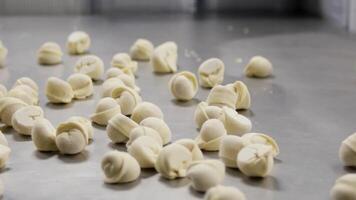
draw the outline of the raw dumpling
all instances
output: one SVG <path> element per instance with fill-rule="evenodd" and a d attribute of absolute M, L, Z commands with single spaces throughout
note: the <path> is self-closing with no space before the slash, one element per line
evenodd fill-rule
<path fill-rule="evenodd" d="M 199 82 L 202 87 L 211 88 L 222 83 L 224 78 L 224 74 L 225 66 L 223 62 L 220 59 L 216 58 L 210 58 L 202 63 L 199 68 L 198 70 L 199 76 Z"/>
<path fill-rule="evenodd" d="M 92 78 L 94 80 L 99 80 L 104 72 L 104 64 L 102 60 L 98 57 L 94 55 L 89 55 L 81 57 L 75 64 L 74 72 L 79 73 L 85 74 Z"/>
<path fill-rule="evenodd" d="M 271 62 L 266 58 L 261 56 L 256 56 L 252 57 L 248 64 L 246 66 L 244 70 L 245 75 L 250 77 L 254 77 L 263 78 L 267 77 L 271 75 L 273 71 L 273 67 Z"/>
<path fill-rule="evenodd" d="M 43 118 L 44 114 L 42 109 L 38 106 L 27 106 L 19 109 L 13 114 L 12 119 L 12 125 L 15 130 L 19 133 L 23 135 L 31 135 L 31 131 L 34 125 L 35 120 L 42 118 Z"/>
<path fill-rule="evenodd" d="M 46 42 L 40 47 L 37 53 L 37 59 L 39 64 L 46 65 L 53 65 L 58 64 L 62 62 L 62 58 L 63 54 L 61 49 L 59 45 L 57 43 L 53 42 Z"/>
<path fill-rule="evenodd" d="M 52 77 L 48 78 L 45 88 L 46 88 L 46 95 L 48 99 L 51 103 L 69 103 L 71 102 L 74 95 L 71 85 L 68 83 L 67 82 L 55 77 Z"/>
<path fill-rule="evenodd" d="M 331 194 L 332 200 L 355 200 L 356 198 L 356 174 L 347 174 L 337 179 L 334 186 L 331 190 Z"/>
<path fill-rule="evenodd" d="M 29 105 L 38 105 L 39 101 L 38 93 L 29 86 L 27 85 L 18 85 L 14 87 L 9 91 L 8 90 L 7 96 L 17 98 Z"/>
<path fill-rule="evenodd" d="M 152 61 L 153 71 L 157 73 L 173 73 L 177 71 L 177 59 L 178 55 L 177 50 L 177 44 L 174 42 L 166 42 L 156 47 L 156 48 L 153 53 L 151 63 Z"/>
<path fill-rule="evenodd" d="M 192 73 L 188 71 L 183 71 L 177 74 L 176 74 L 170 79 L 169 84 L 169 88 L 172 95 L 178 100 L 187 101 L 187 100 L 191 100 L 196 94 L 198 90 L 198 83 L 195 75 Z"/>
<path fill-rule="evenodd" d="M 204 122 L 208 120 L 209 119 L 218 119 L 222 121 L 224 120 L 224 113 L 222 109 L 222 108 L 215 106 L 210 106 L 205 102 L 203 101 L 198 104 L 194 114 L 194 120 L 198 128 L 200 129 Z"/>
<path fill-rule="evenodd" d="M 141 102 L 133 109 L 131 117 L 135 122 L 139 123 L 143 120 L 149 117 L 154 117 L 158 118 L 163 119 L 163 114 L 160 108 L 156 105 L 152 103 L 148 102 Z"/>
<path fill-rule="evenodd" d="M 142 100 L 138 93 L 134 90 L 128 87 L 124 86 L 119 86 L 121 87 L 116 87 L 116 88 L 112 90 L 111 97 L 115 99 L 118 103 L 120 106 L 122 114 L 127 115 L 131 115 L 134 109 Z"/>
<path fill-rule="evenodd" d="M 162 119 L 154 117 L 148 117 L 141 121 L 140 124 L 142 126 L 149 127 L 157 131 L 161 137 L 163 144 L 164 145 L 168 144 L 171 140 L 171 131 L 167 124 Z"/>
<path fill-rule="evenodd" d="M 121 113 L 121 109 L 120 106 L 113 98 L 109 97 L 105 97 L 105 98 L 100 99 L 96 106 L 96 110 L 94 114 L 92 114 L 90 118 L 91 118 L 92 121 L 100 125 L 107 125 L 109 120 L 117 114 Z"/>
<path fill-rule="evenodd" d="M 223 137 L 221 141 L 219 151 L 219 155 L 220 159 L 224 162 L 227 167 L 236 168 L 238 168 L 237 163 L 237 156 L 241 149 L 244 147 L 242 138 L 238 136 L 232 135 L 227 135 Z"/>
<path fill-rule="evenodd" d="M 219 85 L 215 85 L 211 90 L 207 98 L 207 102 L 209 106 L 216 106 L 221 107 L 225 106 L 229 107 L 233 109 L 236 109 L 236 103 L 238 98 L 238 94 L 235 91 L 233 87 L 227 85 L 225 86 Z"/>
<path fill-rule="evenodd" d="M 28 106 L 26 103 L 19 99 L 12 97 L 3 97 L 1 98 L 0 99 L 0 116 L 1 122 L 2 122 L 8 126 L 12 126 L 12 118 L 15 112 L 20 109 L 26 106 Z"/>
<path fill-rule="evenodd" d="M 203 154 L 198 145 L 193 139 L 181 139 L 176 141 L 173 143 L 181 145 L 188 149 L 191 152 L 192 156 L 192 161 L 194 161 L 203 160 L 204 158 Z"/>
<path fill-rule="evenodd" d="M 226 130 L 228 134 L 238 135 L 240 136 L 251 131 L 252 127 L 252 125 L 251 121 L 247 118 L 245 116 L 241 115 L 233 109 L 224 106 L 222 109 L 224 114 L 223 122 Z"/>
<path fill-rule="evenodd" d="M 11 154 L 11 150 L 8 146 L 2 145 L 0 145 L 0 169 L 3 169 L 6 165 L 7 162 L 9 158 L 10 152 Z"/>
<path fill-rule="evenodd" d="M 136 139 L 142 136 L 148 136 L 155 140 L 155 142 L 162 146 L 163 145 L 162 140 L 158 132 L 151 128 L 142 126 L 139 126 L 132 129 L 129 134 L 129 139 L 127 142 L 126 146 L 130 146 Z"/>
<path fill-rule="evenodd" d="M 38 96 L 39 88 L 36 82 L 30 78 L 26 77 L 22 77 L 22 78 L 17 79 L 13 86 L 13 88 L 14 88 L 20 85 L 26 85 L 33 89 Z"/>
<path fill-rule="evenodd" d="M 148 40 L 147 39 L 143 39 L 139 38 L 141 39 L 137 39 L 130 49 L 130 55 L 132 59 L 142 61 L 149 61 L 151 58 L 154 48 L 153 44 Z"/>
<path fill-rule="evenodd" d="M 0 68 L 5 66 L 6 59 L 8 52 L 7 48 L 6 48 L 1 40 L 0 41 Z"/>
<path fill-rule="evenodd" d="M 138 162 L 141 168 L 154 168 L 158 155 L 162 148 L 162 144 L 160 144 L 152 137 L 144 135 L 134 140 L 127 150 L 129 154 L 133 156 Z"/>
<path fill-rule="evenodd" d="M 208 151 L 218 151 L 219 149 L 220 143 L 222 138 L 226 135 L 226 131 L 223 124 L 220 120 L 216 119 L 209 119 L 203 124 L 199 134 L 197 138 L 196 139 L 197 143 L 201 149 Z"/>
<path fill-rule="evenodd" d="M 109 120 L 109 122 L 106 131 L 109 137 L 113 143 L 120 143 L 127 142 L 130 136 L 130 134 L 131 130 L 139 126 L 137 123 L 128 117 L 122 114 L 118 114 Z"/>
<path fill-rule="evenodd" d="M 204 200 L 246 200 L 246 198 L 244 194 L 239 190 L 236 188 L 227 186 L 223 186 L 219 185 L 211 188 L 208 190 L 204 197 Z"/>
<path fill-rule="evenodd" d="M 352 167 L 356 167 L 356 132 L 345 139 L 342 143 L 339 150 L 339 155 L 340 159 L 344 164 L 346 166 Z"/>
<path fill-rule="evenodd" d="M 68 77 L 67 81 L 70 85 L 72 88 L 74 96 L 74 98 L 79 99 L 84 99 L 92 95 L 93 93 L 93 84 L 91 78 L 85 74 L 75 73 Z"/>
<path fill-rule="evenodd" d="M 67 49 L 70 54 L 82 54 L 88 52 L 91 42 L 89 35 L 85 32 L 81 31 L 74 31 L 76 32 L 72 32 L 68 37 L 67 42 Z"/>
<path fill-rule="evenodd" d="M 226 85 L 230 87 L 231 87 L 236 94 L 237 94 L 237 98 L 235 108 L 236 109 L 240 110 L 241 109 L 249 109 L 251 105 L 251 99 L 249 91 L 246 85 L 241 81 L 236 81 L 236 82 Z"/>
<path fill-rule="evenodd" d="M 4 85 L 0 84 L 0 98 L 6 96 L 8 91 L 7 90 L 7 89 Z"/>
<path fill-rule="evenodd" d="M 276 141 L 271 137 L 265 134 L 261 133 L 248 133 L 246 134 L 245 134 L 241 137 L 243 141 L 244 146 L 246 146 L 252 144 L 264 144 L 272 147 L 272 153 L 275 158 L 279 153 L 279 147 Z"/>
<path fill-rule="evenodd" d="M 115 88 L 125 86 L 125 85 L 122 80 L 118 79 L 120 78 L 113 77 L 115 78 L 110 78 L 104 81 L 104 83 L 102 85 L 102 97 L 111 97 L 112 93 L 112 92 Z"/>
<path fill-rule="evenodd" d="M 130 56 L 128 54 L 124 53 L 118 53 L 113 56 L 111 63 L 112 67 L 115 67 L 120 69 L 124 71 L 126 71 L 130 70 L 132 74 L 136 74 L 134 73 L 136 72 L 138 67 L 138 63 L 136 61 L 132 61 Z"/>
<path fill-rule="evenodd" d="M 40 118 L 35 120 L 33 127 L 31 131 L 32 140 L 37 150 L 42 151 L 57 151 L 58 149 L 56 145 L 56 130 L 53 126 L 50 121 L 44 118 Z"/>

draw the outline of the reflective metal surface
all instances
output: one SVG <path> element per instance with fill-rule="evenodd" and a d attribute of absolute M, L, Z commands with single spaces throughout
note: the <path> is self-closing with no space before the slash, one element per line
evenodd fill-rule
<path fill-rule="evenodd" d="M 112 56 L 118 52 L 127 52 L 131 44 L 139 37 L 144 37 L 153 41 L 156 45 L 168 40 L 177 41 L 179 48 L 179 70 L 190 70 L 195 72 L 202 60 L 212 57 L 219 57 L 226 63 L 225 83 L 242 80 L 248 85 L 252 96 L 252 109 L 241 113 L 253 121 L 253 131 L 263 132 L 271 135 L 278 141 L 281 151 L 271 175 L 264 179 L 249 179 L 236 170 L 228 169 L 224 184 L 238 187 L 251 199 L 277 200 L 328 199 L 329 190 L 337 177 L 353 170 L 344 168 L 338 159 L 338 149 L 341 141 L 355 131 L 356 67 L 356 38 L 334 29 L 318 20 L 306 19 L 271 19 L 253 18 L 239 19 L 215 17 L 204 19 L 194 19 L 188 16 L 179 16 L 97 17 L 0 17 L 0 37 L 9 49 L 8 66 L 0 71 L 0 82 L 9 88 L 17 78 L 28 76 L 34 79 L 40 86 L 40 103 L 45 112 L 46 117 L 55 125 L 73 115 L 89 116 L 94 110 L 95 105 L 100 96 L 101 81 L 95 84 L 95 95 L 87 100 L 75 101 L 65 106 L 48 104 L 44 94 L 44 85 L 48 76 L 56 76 L 65 79 L 72 73 L 74 64 L 78 57 L 65 55 L 63 65 L 43 67 L 36 64 L 36 50 L 43 42 L 52 41 L 60 43 L 63 48 L 68 34 L 74 30 L 85 30 L 91 35 L 92 43 L 91 53 L 100 56 L 105 62 L 107 70 Z M 94 142 L 87 147 L 84 153 L 74 156 L 40 153 L 35 150 L 30 138 L 21 136 L 10 129 L 3 129 L 12 149 L 11 157 L 6 168 L 0 174 L 5 186 L 5 199 L 24 199 L 28 200 L 51 199 L 127 199 L 201 199 L 203 194 L 194 192 L 189 186 L 189 180 L 183 179 L 170 181 L 163 179 L 153 170 L 144 170 L 139 180 L 133 183 L 122 185 L 108 185 L 103 183 L 100 162 L 104 153 L 113 149 L 125 150 L 124 146 L 112 145 L 105 132 L 105 128 L 95 126 Z M 172 99 L 166 86 L 171 75 L 154 75 L 148 63 L 139 63 L 137 83 L 141 88 L 143 99 L 159 105 L 165 114 L 165 119 L 172 130 L 174 140 L 187 137 L 194 138 L 198 133 L 192 118 L 196 105 L 207 97 L 209 90 L 200 89 L 195 99 L 186 103 L 179 103 Z M 273 77 L 266 79 L 255 79 L 245 78 L 242 73 L 243 67 L 251 56 L 258 54 L 268 57 L 274 64 L 275 72 Z M 217 158 L 217 153 L 206 153 L 206 158 Z"/>

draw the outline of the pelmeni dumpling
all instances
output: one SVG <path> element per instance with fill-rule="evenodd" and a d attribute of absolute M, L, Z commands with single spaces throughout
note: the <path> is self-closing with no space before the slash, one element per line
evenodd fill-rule
<path fill-rule="evenodd" d="M 0 129 L 0 145 L 3 145 L 8 146 L 8 142 L 5 136 Z"/>
<path fill-rule="evenodd" d="M 176 141 L 173 143 L 181 145 L 188 149 L 191 152 L 192 156 L 192 161 L 194 161 L 203 160 L 204 158 L 203 154 L 198 145 L 195 141 L 196 140 L 190 139 L 181 139 Z"/>
<path fill-rule="evenodd" d="M 99 80 L 104 72 L 104 64 L 102 60 L 97 56 L 93 55 L 88 55 L 80 58 L 79 59 L 76 63 L 75 65 L 74 72 L 79 73 L 85 74 L 92 78 L 94 80 Z"/>
<path fill-rule="evenodd" d="M 27 85 L 18 85 L 14 87 L 9 91 L 8 90 L 7 96 L 17 98 L 25 102 L 26 104 L 31 105 L 37 105 L 39 102 L 39 98 L 38 93 L 29 86 Z"/>
<path fill-rule="evenodd" d="M 223 137 L 227 134 L 224 125 L 220 120 L 216 119 L 208 119 L 202 126 L 200 132 L 197 138 L 195 139 L 200 148 L 207 151 L 218 151 L 219 149 L 220 143 Z"/>
<path fill-rule="evenodd" d="M 72 88 L 74 96 L 74 98 L 79 99 L 84 99 L 92 95 L 93 93 L 93 84 L 91 78 L 85 74 L 75 73 L 68 77 L 67 81 L 70 85 Z"/>
<path fill-rule="evenodd" d="M 235 91 L 235 92 L 237 95 L 237 99 L 235 109 L 239 109 L 237 110 L 244 109 L 249 109 L 251 105 L 251 99 L 249 91 L 246 85 L 241 81 L 236 81 L 236 82 L 229 84 L 226 85 L 230 87 Z"/>
<path fill-rule="evenodd" d="M 106 80 L 107 79 L 108 79 L 116 77 L 120 78 L 120 76 L 124 74 L 129 76 L 130 77 L 135 78 L 131 70 L 126 68 L 125 69 L 115 68 L 117 67 L 112 67 L 108 69 L 105 73 Z"/>
<path fill-rule="evenodd" d="M 126 70 L 130 70 L 133 75 L 137 70 L 138 66 L 138 63 L 135 61 L 131 60 L 131 57 L 126 53 L 118 53 L 114 55 L 111 62 L 112 67 L 115 67 L 120 69 L 124 71 Z"/>
<path fill-rule="evenodd" d="M 8 52 L 7 48 L 6 48 L 1 40 L 0 41 L 0 68 L 5 66 L 6 59 Z"/>
<path fill-rule="evenodd" d="M 169 41 L 171 42 L 166 42 L 156 47 L 153 53 L 151 61 L 153 67 L 153 71 L 157 73 L 173 73 L 177 71 L 177 59 L 178 55 L 177 50 L 178 48 L 176 43 Z"/>
<path fill-rule="evenodd" d="M 149 40 L 140 38 L 135 41 L 135 43 L 131 46 L 130 51 L 130 55 L 132 59 L 142 61 L 149 61 L 151 58 L 154 48 L 154 46 Z"/>
<path fill-rule="evenodd" d="M 6 96 L 8 91 L 7 90 L 7 89 L 4 85 L 0 84 L 0 98 Z"/>
<path fill-rule="evenodd" d="M 210 106 L 205 102 L 203 101 L 198 104 L 194 114 L 194 120 L 198 128 L 200 129 L 203 123 L 209 119 L 219 119 L 223 121 L 224 117 L 224 113 L 222 109 L 222 108 L 215 106 Z"/>
<path fill-rule="evenodd" d="M 122 80 L 118 79 L 120 78 L 112 77 L 114 78 L 110 78 L 104 81 L 104 83 L 102 85 L 102 97 L 111 97 L 112 92 L 115 88 L 125 86 L 125 85 Z"/>
<path fill-rule="evenodd" d="M 48 100 L 52 103 L 69 103 L 71 102 L 73 97 L 74 97 L 74 93 L 72 88 L 70 84 L 68 83 L 67 82 L 55 77 L 49 77 L 46 84 L 45 89 L 45 93 L 47 97 Z"/>
<path fill-rule="evenodd" d="M 100 99 L 96 106 L 96 108 L 95 113 L 90 116 L 92 117 L 90 117 L 92 121 L 100 125 L 107 125 L 109 120 L 117 114 L 122 112 L 121 111 L 120 105 L 112 98 L 110 97 L 105 97 L 105 98 Z"/>
<path fill-rule="evenodd" d="M 3 97 L 1 98 L 0 99 L 0 116 L 1 122 L 2 122 L 8 126 L 12 126 L 12 118 L 15 112 L 20 109 L 24 107 L 28 106 L 26 103 L 19 99 L 12 97 Z"/>
<path fill-rule="evenodd" d="M 273 71 L 273 67 L 271 62 L 266 58 L 261 56 L 255 56 L 251 58 L 249 62 L 245 67 L 244 72 L 246 76 L 253 77 L 263 78 L 267 77 L 271 75 Z"/>
<path fill-rule="evenodd" d="M 265 134 L 261 133 L 248 133 L 243 135 L 242 135 L 241 139 L 242 138 L 244 146 L 246 146 L 252 144 L 264 144 L 272 147 L 272 153 L 275 158 L 280 152 L 279 147 L 276 141 L 271 137 Z"/>
<path fill-rule="evenodd" d="M 225 176 L 225 165 L 221 161 L 212 159 L 210 160 L 205 160 L 195 161 L 191 163 L 187 170 L 187 176 L 192 182 L 192 187 L 196 190 L 201 192 L 205 192 L 206 191 L 212 187 L 219 185 L 223 180 Z"/>
<path fill-rule="evenodd" d="M 56 144 L 59 150 L 62 154 L 77 154 L 83 151 L 88 143 L 89 143 L 89 138 L 88 127 L 82 123 L 79 122 L 74 120 L 67 120 L 67 121 L 60 123 L 57 128 L 56 133 Z"/>
<path fill-rule="evenodd" d="M 105 154 L 101 162 L 101 167 L 104 173 L 105 177 L 104 181 L 107 183 L 125 183 L 135 181 L 139 176 L 141 171 L 138 161 L 129 154 L 125 152 L 122 152 L 114 150 L 109 152 Z"/>
<path fill-rule="evenodd" d="M 40 119 L 38 118 L 43 118 L 44 114 L 44 113 L 41 107 L 37 106 L 28 106 L 20 108 L 16 111 L 12 117 L 12 125 L 15 130 L 19 133 L 23 135 L 31 135 L 31 131 L 34 125 L 35 120 Z"/>
<path fill-rule="evenodd" d="M 89 50 L 91 42 L 89 35 L 85 32 L 81 31 L 74 31 L 76 32 L 72 32 L 68 37 L 67 42 L 67 49 L 70 54 L 81 54 L 85 53 Z"/>
<path fill-rule="evenodd" d="M 331 190 L 330 194 L 332 198 L 332 200 L 355 200 L 356 198 L 356 174 L 347 174 L 341 177 L 336 180 L 335 184 Z"/>
<path fill-rule="evenodd" d="M 28 77 L 22 77 L 18 79 L 17 79 L 13 86 L 13 88 L 14 88 L 20 85 L 26 85 L 33 89 L 36 93 L 37 94 L 38 94 L 39 88 L 36 82 L 30 78 Z"/>
<path fill-rule="evenodd" d="M 246 198 L 244 194 L 238 189 L 233 187 L 225 186 L 218 185 L 218 186 L 213 187 L 208 190 L 204 197 L 204 200 L 246 200 Z"/>
<path fill-rule="evenodd" d="M 252 125 L 251 121 L 247 118 L 245 116 L 241 115 L 233 109 L 224 106 L 222 109 L 224 114 L 223 122 L 226 130 L 228 134 L 238 135 L 240 136 L 251 131 L 252 127 Z"/>
<path fill-rule="evenodd" d="M 57 43 L 53 42 L 46 42 L 41 46 L 37 52 L 37 59 L 39 64 L 46 65 L 53 65 L 58 64 L 62 62 L 62 58 L 63 54 L 61 49 L 59 45 Z"/>
<path fill-rule="evenodd" d="M 219 155 L 220 159 L 224 162 L 227 167 L 235 168 L 239 168 L 237 166 L 237 156 L 240 151 L 244 146 L 242 138 L 238 136 L 232 135 L 227 135 L 223 137 L 221 141 L 219 151 Z"/>
<path fill-rule="evenodd" d="M 339 155 L 340 159 L 344 164 L 346 166 L 352 167 L 356 167 L 356 132 L 345 139 L 342 143 L 339 150 Z"/>
<path fill-rule="evenodd" d="M 124 86 L 119 86 L 112 90 L 111 97 L 115 99 L 118 103 L 120 105 L 122 114 L 127 115 L 131 115 L 134 109 L 142 100 L 138 93 L 134 90 L 128 87 Z"/>
<path fill-rule="evenodd" d="M 148 136 L 155 140 L 155 142 L 162 146 L 163 144 L 162 140 L 158 132 L 155 130 L 151 128 L 142 126 L 139 126 L 132 129 L 129 134 L 129 139 L 126 144 L 126 146 L 130 146 L 136 139 L 142 136 Z"/>
<path fill-rule="evenodd" d="M 141 136 L 134 140 L 131 144 L 127 149 L 128 153 L 134 157 L 138 162 L 141 168 L 154 168 L 157 158 L 162 148 L 162 144 L 160 144 L 152 137 L 146 135 L 142 136 Z"/>
<path fill-rule="evenodd" d="M 202 87 L 210 88 L 214 87 L 214 86 L 222 83 L 224 78 L 224 74 L 225 66 L 223 62 L 220 59 L 216 58 L 210 58 L 202 63 L 199 67 L 198 71 L 199 77 L 199 82 Z"/>
<path fill-rule="evenodd" d="M 130 136 L 130 134 L 131 130 L 139 126 L 137 123 L 128 117 L 124 115 L 119 113 L 109 120 L 108 125 L 106 129 L 106 131 L 109 137 L 112 141 L 114 143 L 120 143 L 127 142 Z"/>
<path fill-rule="evenodd" d="M 268 175 L 271 171 L 273 167 L 274 163 L 273 154 L 273 150 L 272 146 L 257 143 L 255 144 L 251 144 L 241 149 L 237 157 L 237 165 L 240 171 L 244 174 L 250 177 L 264 177 Z"/>
<path fill-rule="evenodd" d="M 162 119 L 154 117 L 148 117 L 144 119 L 140 122 L 141 127 L 142 126 L 149 127 L 157 131 L 159 134 L 162 140 L 163 144 L 164 145 L 168 144 L 171 140 L 171 131 L 167 124 Z"/>
<path fill-rule="evenodd" d="M 160 108 L 156 105 L 152 103 L 148 102 L 141 102 L 135 107 L 132 113 L 131 118 L 132 119 L 136 122 L 139 123 L 143 120 L 149 117 L 154 117 L 158 118 L 163 119 L 163 114 Z"/>
<path fill-rule="evenodd" d="M 56 145 L 56 130 L 53 126 L 50 121 L 44 118 L 39 118 L 34 121 L 34 123 L 33 127 L 31 131 L 32 140 L 34 144 L 38 151 L 57 151 L 58 149 Z"/>
<path fill-rule="evenodd" d="M 187 101 L 187 100 L 191 100 L 196 94 L 198 90 L 198 83 L 195 75 L 192 73 L 188 71 L 183 71 L 177 74 L 176 74 L 170 79 L 169 84 L 169 88 L 172 95 L 178 100 Z"/>
<path fill-rule="evenodd" d="M 233 109 L 236 109 L 236 103 L 238 98 L 238 94 L 235 91 L 233 87 L 226 85 L 225 86 L 221 85 L 215 85 L 211 90 L 206 100 L 209 106 L 216 106 L 221 107 L 225 106 L 229 107 Z"/>
<path fill-rule="evenodd" d="M 73 122 L 81 124 L 85 129 L 86 132 L 88 136 L 88 140 L 93 140 L 93 137 L 94 131 L 91 121 L 85 117 L 79 116 L 73 116 L 69 118 L 68 118 L 67 122 Z"/>
<path fill-rule="evenodd" d="M 4 168 L 9 158 L 10 152 L 11 154 L 11 149 L 7 146 L 3 145 L 0 145 L 0 169 Z"/>

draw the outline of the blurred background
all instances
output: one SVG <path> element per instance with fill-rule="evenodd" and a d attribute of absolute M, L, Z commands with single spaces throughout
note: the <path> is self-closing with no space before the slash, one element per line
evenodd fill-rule
<path fill-rule="evenodd" d="M 74 0 L 0 0 L 0 15 L 65 15 L 69 14 L 76 15 L 95 15 L 99 14 L 118 15 L 130 13 L 140 14 L 147 13 L 177 13 L 198 14 L 202 15 L 206 14 L 217 13 L 245 15 L 276 15 L 280 16 L 289 15 L 298 15 L 303 16 L 307 15 L 321 17 L 339 26 L 351 31 L 356 31 L 356 0 L 261 0 L 165 0 Z"/>

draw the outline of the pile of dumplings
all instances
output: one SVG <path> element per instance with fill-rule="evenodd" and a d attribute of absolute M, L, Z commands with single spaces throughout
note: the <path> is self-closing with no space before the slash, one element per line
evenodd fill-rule
<path fill-rule="evenodd" d="M 105 71 L 104 63 L 98 56 L 89 54 L 91 43 L 90 35 L 82 31 L 75 31 L 68 36 L 66 46 L 68 54 L 77 55 L 87 54 L 79 58 L 73 68 L 73 73 L 65 79 L 58 77 L 48 77 L 45 87 L 45 92 L 48 102 L 55 104 L 67 104 L 76 99 L 88 99 L 94 94 L 93 83 L 105 79 L 101 85 L 101 99 L 97 102 L 92 114 L 88 117 L 76 116 L 71 117 L 55 126 L 45 117 L 45 113 L 39 106 L 39 88 L 33 80 L 27 77 L 19 78 L 8 92 L 5 86 L 0 85 L 0 118 L 1 122 L 14 128 L 19 134 L 31 136 L 35 149 L 44 152 L 58 152 L 65 155 L 74 155 L 85 151 L 86 146 L 92 143 L 94 132 L 92 123 L 106 127 L 107 137 L 115 144 L 125 144 L 128 152 L 118 151 L 109 151 L 102 157 L 101 165 L 105 182 L 110 184 L 131 182 L 140 178 L 141 169 L 151 168 L 156 170 L 162 177 L 170 180 L 187 177 L 193 189 L 200 192 L 206 192 L 205 200 L 246 200 L 245 195 L 237 188 L 222 185 L 224 180 L 226 167 L 239 169 L 245 175 L 251 177 L 267 177 L 274 167 L 274 160 L 279 153 L 278 143 L 268 134 L 251 132 L 253 123 L 239 112 L 251 108 L 251 96 L 248 88 L 241 80 L 223 85 L 225 69 L 223 61 L 217 58 L 206 59 L 198 68 L 197 75 L 189 71 L 178 71 L 178 45 L 172 41 L 165 42 L 155 47 L 148 39 L 137 39 L 127 53 L 120 52 L 112 56 L 110 68 Z M 136 85 L 137 61 L 151 63 L 153 73 L 175 73 L 168 81 L 168 90 L 176 101 L 190 101 L 194 99 L 200 87 L 207 88 L 211 90 L 205 101 L 201 101 L 196 108 L 193 119 L 200 133 L 193 139 L 187 138 L 172 141 L 172 132 L 165 120 L 164 112 L 156 104 L 144 100 L 140 95 L 141 89 Z M 41 65 L 56 65 L 63 62 L 63 52 L 59 44 L 52 42 L 46 42 L 37 50 L 37 62 Z M 270 76 L 273 70 L 271 62 L 260 55 L 252 58 L 245 68 L 246 76 L 262 78 Z M 10 149 L 4 136 L 0 133 L 0 167 L 4 167 L 10 153 Z M 341 151 L 344 162 L 349 165 L 355 165 L 349 145 L 353 141 L 352 137 L 345 142 Z M 4 66 L 7 50 L 0 41 L 0 65 Z M 217 152 L 220 159 L 204 159 L 204 151 Z"/>

